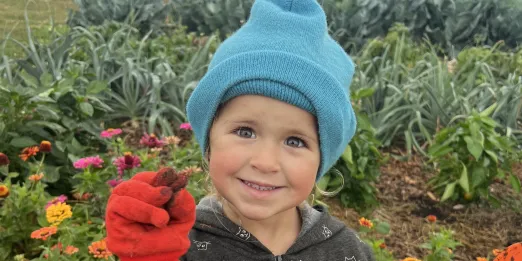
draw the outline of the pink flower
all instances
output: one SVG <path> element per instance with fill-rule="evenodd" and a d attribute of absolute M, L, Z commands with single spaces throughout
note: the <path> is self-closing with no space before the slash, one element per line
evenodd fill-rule
<path fill-rule="evenodd" d="M 62 194 L 61 196 L 60 194 L 60 196 L 53 199 L 46 204 L 45 209 L 47 210 L 48 206 L 49 208 L 50 206 L 61 202 L 62 203 L 63 203 L 67 200 L 67 196 L 66 196 Z"/>
<path fill-rule="evenodd" d="M 141 165 L 141 161 L 139 157 L 137 156 L 133 156 L 131 152 L 125 152 L 124 156 L 122 157 L 118 157 L 113 163 L 113 165 L 117 166 L 119 176 L 123 175 L 124 170 L 128 169 L 132 169 Z"/>
<path fill-rule="evenodd" d="M 122 133 L 122 130 L 118 128 L 119 129 L 115 129 L 109 128 L 109 129 L 102 131 L 100 136 L 103 138 L 111 138 L 116 135 L 118 135 Z"/>
<path fill-rule="evenodd" d="M 96 168 L 101 168 L 103 163 L 104 163 L 102 159 L 97 155 L 98 156 L 92 157 L 88 157 L 80 159 L 73 163 L 73 166 L 78 169 L 83 169 L 87 168 L 92 165 Z"/>
<path fill-rule="evenodd" d="M 106 182 L 113 188 L 117 186 L 118 185 L 124 181 L 121 179 L 113 179 Z"/>
<path fill-rule="evenodd" d="M 151 134 L 149 137 L 149 135 L 145 133 L 140 140 L 140 144 L 143 145 L 144 145 L 150 148 L 155 148 L 164 146 L 167 142 L 165 140 L 161 139 L 161 140 L 157 138 L 155 134 Z"/>
<path fill-rule="evenodd" d="M 189 123 L 182 123 L 179 128 L 181 129 L 188 130 L 192 130 L 191 124 Z"/>

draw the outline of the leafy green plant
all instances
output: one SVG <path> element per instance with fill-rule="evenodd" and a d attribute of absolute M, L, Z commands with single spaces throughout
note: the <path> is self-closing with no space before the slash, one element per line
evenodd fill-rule
<path fill-rule="evenodd" d="M 126 0 L 73 0 L 79 9 L 69 11 L 68 23 L 71 27 L 80 26 L 87 28 L 94 25 L 101 25 L 108 21 L 113 21 L 128 24 L 138 29 L 142 36 L 151 32 L 154 36 L 162 34 L 169 14 L 173 8 L 169 1 L 159 0 L 134 0 L 130 1 Z"/>
<path fill-rule="evenodd" d="M 462 244 L 454 239 L 454 231 L 444 228 L 443 227 L 440 231 L 436 232 L 435 231 L 431 232 L 429 237 L 428 242 L 424 243 L 419 247 L 423 248 L 428 249 L 429 253 L 424 260 L 429 261 L 449 261 L 453 260 L 454 256 L 453 252 L 457 246 L 461 246 Z"/>
<path fill-rule="evenodd" d="M 360 228 L 359 226 L 359 234 L 365 242 L 372 248 L 375 260 L 384 261 L 391 261 L 395 260 L 392 253 L 388 249 L 385 243 L 384 238 L 390 234 L 390 225 L 386 222 L 376 219 L 369 220 L 363 217 L 359 219 Z"/>
<path fill-rule="evenodd" d="M 376 197 L 376 191 L 374 184 L 377 180 L 380 174 L 380 166 L 385 159 L 379 150 L 380 143 L 375 136 L 375 131 L 371 125 L 366 115 L 355 106 L 355 108 L 358 125 L 356 132 L 352 140 L 346 148 L 342 156 L 334 166 L 342 175 L 335 175 L 330 171 L 325 176 L 325 180 L 321 182 L 325 187 L 320 189 L 327 190 L 336 189 L 343 186 L 338 195 L 343 206 L 354 208 L 361 213 L 365 213 L 378 205 L 378 201 Z M 351 95 L 355 105 L 362 99 L 369 97 L 373 94 L 373 89 L 361 89 Z"/>
<path fill-rule="evenodd" d="M 254 0 L 230 0 L 208 1 L 199 1 L 173 0 L 174 9 L 173 13 L 173 17 L 179 17 L 182 23 L 187 26 L 189 31 L 196 32 L 206 35 L 210 35 L 217 32 L 222 39 L 224 39 L 238 29 L 248 18 Z"/>
<path fill-rule="evenodd" d="M 512 173 L 512 163 L 517 157 L 513 142 L 510 138 L 501 135 L 494 130 L 499 125 L 489 117 L 497 105 L 493 105 L 480 113 L 474 112 L 453 126 L 441 130 L 435 137 L 433 145 L 429 148 L 430 162 L 436 163 L 438 174 L 429 183 L 435 191 L 442 195 L 441 201 L 451 200 L 455 201 L 461 199 L 470 200 L 482 198 L 487 200 L 494 205 L 498 205 L 500 201 L 490 194 L 489 187 L 495 179 L 508 179 L 515 191 L 520 193 L 521 187 L 519 178 Z"/>

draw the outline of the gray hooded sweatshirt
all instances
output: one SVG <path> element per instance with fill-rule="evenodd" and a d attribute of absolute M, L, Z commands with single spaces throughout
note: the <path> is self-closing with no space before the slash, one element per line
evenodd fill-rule
<path fill-rule="evenodd" d="M 348 228 L 336 218 L 329 215 L 324 207 L 320 206 L 312 207 L 306 204 L 300 211 L 302 222 L 302 227 L 297 239 L 284 255 L 276 256 L 250 233 L 231 221 L 224 215 L 221 203 L 214 197 L 206 197 L 198 204 L 196 222 L 189 236 L 192 242 L 189 251 L 179 260 L 182 261 L 274 261 L 375 261 L 371 249 L 358 236 L 354 230 Z"/>

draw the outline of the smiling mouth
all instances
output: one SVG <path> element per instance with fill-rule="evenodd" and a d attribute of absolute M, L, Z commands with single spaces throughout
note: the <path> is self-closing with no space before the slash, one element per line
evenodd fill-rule
<path fill-rule="evenodd" d="M 269 191 L 274 190 L 279 188 L 281 187 L 276 186 L 266 185 L 262 185 L 255 183 L 251 182 L 241 179 L 239 180 L 244 183 L 246 185 L 257 190 L 264 191 Z"/>

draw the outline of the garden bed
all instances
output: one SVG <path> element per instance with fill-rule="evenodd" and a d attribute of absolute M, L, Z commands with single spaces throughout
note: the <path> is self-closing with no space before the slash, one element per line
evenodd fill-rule
<path fill-rule="evenodd" d="M 425 256 L 429 252 L 419 246 L 427 241 L 428 235 L 433 228 L 432 224 L 426 221 L 426 216 L 431 215 L 437 216 L 437 221 L 434 226 L 435 230 L 442 226 L 455 230 L 455 238 L 463 244 L 454 251 L 455 256 L 454 260 L 475 261 L 477 257 L 486 257 L 494 249 L 501 249 L 514 243 L 522 241 L 522 214 L 514 209 L 521 209 L 522 197 L 513 193 L 510 184 L 496 183 L 491 187 L 492 193 L 504 199 L 505 205 L 500 210 L 474 203 L 465 206 L 440 204 L 430 197 L 426 185 L 427 180 L 433 175 L 422 163 L 418 158 L 407 162 L 396 160 L 392 160 L 381 168 L 382 173 L 377 187 L 380 205 L 372 214 L 372 218 L 377 218 L 390 224 L 391 232 L 385 239 L 388 250 L 392 251 L 395 258 L 415 257 L 419 258 Z M 330 199 L 326 201 L 330 207 L 332 214 L 345 222 L 350 227 L 357 228 L 360 215 L 354 211 L 342 207 L 337 200 Z M 522 165 L 517 165 L 513 171 L 522 179 Z"/>

